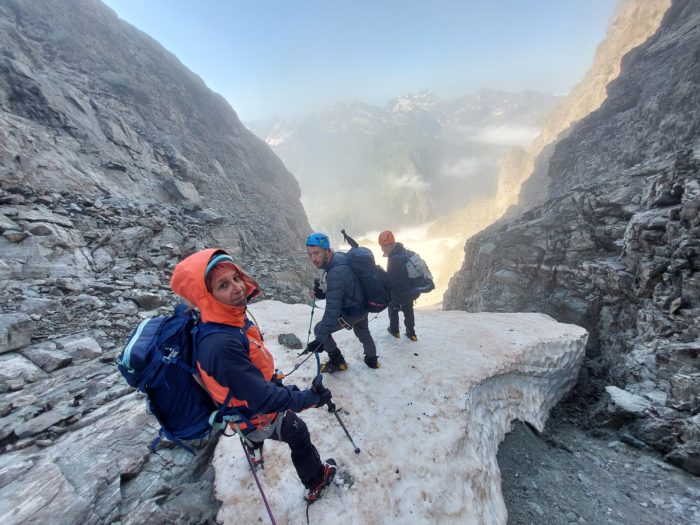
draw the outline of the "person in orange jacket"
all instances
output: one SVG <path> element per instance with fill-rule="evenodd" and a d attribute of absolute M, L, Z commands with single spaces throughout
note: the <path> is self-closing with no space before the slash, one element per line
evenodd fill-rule
<path fill-rule="evenodd" d="M 391 284 L 391 303 L 388 308 L 389 324 L 387 331 L 393 336 L 399 339 L 399 311 L 404 313 L 405 336 L 412 341 L 417 341 L 417 336 L 415 330 L 415 320 L 413 304 L 420 294 L 435 289 L 432 281 L 422 287 L 417 287 L 408 275 L 407 266 L 409 255 L 414 252 L 409 252 L 401 242 L 397 242 L 391 231 L 385 230 L 379 234 L 378 241 L 384 256 L 388 258 L 387 271 Z"/>
<path fill-rule="evenodd" d="M 205 249 L 187 257 L 176 266 L 171 281 L 172 290 L 198 308 L 202 317 L 196 333 L 196 364 L 203 383 L 215 403 L 235 408 L 244 422 L 237 424 L 252 462 L 262 462 L 262 444 L 265 439 L 273 439 L 287 443 L 290 448 L 292 461 L 299 477 L 306 488 L 305 499 L 311 503 L 319 499 L 323 490 L 333 479 L 336 469 L 336 462 L 331 458 L 323 462 L 311 440 L 306 424 L 295 414 L 311 407 L 321 407 L 331 400 L 331 392 L 324 388 L 300 389 L 293 385 L 284 385 L 277 375 L 272 354 L 266 349 L 260 330 L 247 318 L 247 302 L 260 294 L 257 282 L 243 271 L 225 251 L 220 249 Z"/>

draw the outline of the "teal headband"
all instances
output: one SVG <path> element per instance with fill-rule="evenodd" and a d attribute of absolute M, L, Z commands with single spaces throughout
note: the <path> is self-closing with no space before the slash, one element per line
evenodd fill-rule
<path fill-rule="evenodd" d="M 225 262 L 229 262 L 235 265 L 233 258 L 226 254 L 218 254 L 211 259 L 206 268 L 204 278 L 206 280 L 211 270 L 220 263 Z"/>

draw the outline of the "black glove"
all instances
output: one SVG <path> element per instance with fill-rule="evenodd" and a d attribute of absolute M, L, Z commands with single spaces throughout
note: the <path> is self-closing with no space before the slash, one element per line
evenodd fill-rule
<path fill-rule="evenodd" d="M 315 352 L 319 353 L 323 351 L 323 345 L 320 341 L 314 340 L 309 343 L 302 354 L 312 353 Z"/>
<path fill-rule="evenodd" d="M 317 406 L 319 408 L 325 405 L 331 406 L 331 400 L 332 396 L 331 392 L 328 388 L 324 387 L 322 383 L 320 377 L 322 376 L 317 376 L 313 381 L 311 390 L 319 396 L 320 400 Z"/>
<path fill-rule="evenodd" d="M 326 293 L 320 287 L 320 280 L 315 278 L 314 282 L 314 286 L 313 290 L 315 298 L 321 300 L 322 300 L 326 299 Z"/>
<path fill-rule="evenodd" d="M 318 406 L 319 408 L 330 403 L 332 396 L 330 389 L 326 389 L 322 392 L 317 392 L 320 400 Z"/>

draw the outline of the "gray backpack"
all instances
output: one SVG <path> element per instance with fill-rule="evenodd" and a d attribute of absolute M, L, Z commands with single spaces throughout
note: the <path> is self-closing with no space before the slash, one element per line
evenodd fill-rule
<path fill-rule="evenodd" d="M 406 249 L 406 267 L 408 276 L 414 286 L 419 292 L 424 293 L 432 291 L 435 287 L 433 277 L 425 261 L 416 253 L 410 250 Z"/>

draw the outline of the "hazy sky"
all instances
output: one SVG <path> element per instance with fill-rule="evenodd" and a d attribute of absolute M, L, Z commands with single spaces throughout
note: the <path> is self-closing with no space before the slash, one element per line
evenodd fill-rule
<path fill-rule="evenodd" d="M 596 45 L 603 39 L 617 0 L 475 0 L 385 1 L 345 0 L 103 0 L 122 18 L 152 36 L 202 78 L 209 87 L 226 97 L 243 121 L 278 116 L 300 116 L 340 101 L 360 101 L 382 105 L 391 97 L 428 89 L 445 98 L 470 94 L 483 87 L 513 91 L 531 89 L 563 94 L 580 81 L 591 63 Z"/>

